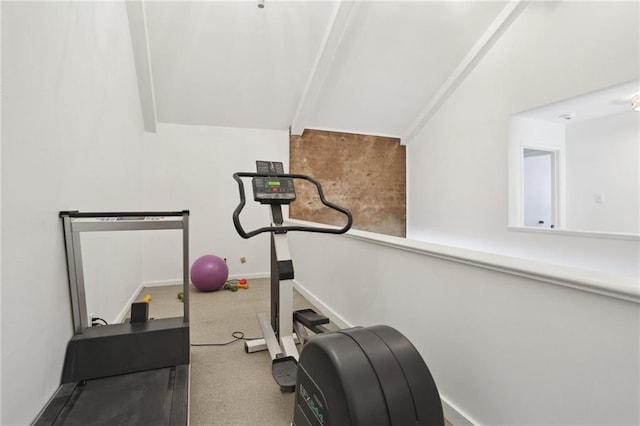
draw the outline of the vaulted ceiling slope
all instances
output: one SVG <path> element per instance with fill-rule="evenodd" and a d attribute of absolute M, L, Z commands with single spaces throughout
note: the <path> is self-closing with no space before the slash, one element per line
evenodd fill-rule
<path fill-rule="evenodd" d="M 517 12 L 521 2 L 457 1 L 289 1 L 265 0 L 265 8 L 258 8 L 258 0 L 245 1 L 152 1 L 128 3 L 128 8 L 146 129 L 153 131 L 157 122 L 215 126 L 278 129 L 292 128 L 293 134 L 300 134 L 306 128 L 343 131 L 409 138 L 459 80 L 466 70 Z"/>

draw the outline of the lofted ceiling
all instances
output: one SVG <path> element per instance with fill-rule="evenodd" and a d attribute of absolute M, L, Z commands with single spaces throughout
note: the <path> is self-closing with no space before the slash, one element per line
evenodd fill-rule
<path fill-rule="evenodd" d="M 265 8 L 258 8 L 258 0 L 237 1 L 151 1 L 127 3 L 146 130 L 154 131 L 156 122 L 214 126 L 292 130 L 292 134 L 300 134 L 306 128 L 343 131 L 398 137 L 409 140 L 473 64 L 523 6 L 523 2 L 459 1 L 290 1 L 264 0 Z"/>

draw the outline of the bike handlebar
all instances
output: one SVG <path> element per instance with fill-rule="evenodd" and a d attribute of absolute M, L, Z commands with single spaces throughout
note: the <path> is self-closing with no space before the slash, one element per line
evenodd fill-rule
<path fill-rule="evenodd" d="M 300 174 L 284 174 L 262 173 L 238 172 L 233 174 L 233 178 L 238 182 L 240 198 L 240 203 L 233 212 L 233 222 L 237 232 L 243 238 L 247 239 L 259 234 L 267 232 L 284 233 L 290 231 L 310 232 L 336 234 L 342 234 L 346 232 L 351 228 L 353 221 L 351 212 L 347 209 L 330 202 L 325 198 L 322 188 L 319 182 L 309 176 Z M 338 229 L 296 225 L 294 226 L 272 226 L 259 228 L 249 232 L 245 231 L 240 222 L 239 216 L 246 203 L 246 199 L 245 195 L 243 177 L 270 177 L 300 179 L 307 180 L 316 186 L 320 199 L 321 203 L 326 206 L 341 213 L 347 217 L 347 222 L 343 227 Z"/>

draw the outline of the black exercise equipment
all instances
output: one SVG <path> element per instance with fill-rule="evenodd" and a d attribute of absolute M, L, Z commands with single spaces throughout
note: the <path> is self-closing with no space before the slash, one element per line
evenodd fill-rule
<path fill-rule="evenodd" d="M 60 387 L 36 419 L 33 425 L 187 425 L 190 351 L 189 324 L 188 226 L 189 212 L 82 213 L 75 211 L 61 212 L 65 241 L 74 333 L 67 346 Z M 161 229 L 181 229 L 183 237 L 183 271 L 184 311 L 182 317 L 148 319 L 148 306 L 133 303 L 131 321 L 120 324 L 92 326 L 92 319 L 88 317 L 85 292 L 80 233 L 87 232 L 137 230 L 156 230 Z"/>
<path fill-rule="evenodd" d="M 359 327 L 322 334 L 309 339 L 302 349 L 298 365 L 294 419 L 293 425 L 443 425 L 444 421 L 439 393 L 431 375 L 421 356 L 408 339 L 392 327 L 379 325 L 365 328 Z"/>
<path fill-rule="evenodd" d="M 293 311 L 293 288 L 294 270 L 286 238 L 288 231 L 315 232 L 339 234 L 349 231 L 353 220 L 349 211 L 326 200 L 320 183 L 306 175 L 284 173 L 282 163 L 257 161 L 257 173 L 239 172 L 233 175 L 239 186 L 240 202 L 233 214 L 233 224 L 241 237 L 250 238 L 262 233 L 271 233 L 271 322 L 265 313 L 257 316 L 265 339 L 246 341 L 245 350 L 251 352 L 268 349 L 272 359 L 272 373 L 282 392 L 296 392 L 293 425 L 444 425 L 441 401 L 436 385 L 423 359 L 409 340 L 396 330 L 387 326 L 360 327 L 330 332 L 325 326 L 330 320 L 310 309 Z M 346 216 L 346 224 L 340 228 L 294 225 L 284 226 L 281 205 L 296 201 L 294 179 L 303 179 L 315 185 L 322 204 Z M 247 232 L 241 225 L 240 214 L 246 203 L 243 178 L 252 178 L 254 200 L 271 207 L 272 225 Z M 296 342 L 304 344 L 298 357 Z"/>

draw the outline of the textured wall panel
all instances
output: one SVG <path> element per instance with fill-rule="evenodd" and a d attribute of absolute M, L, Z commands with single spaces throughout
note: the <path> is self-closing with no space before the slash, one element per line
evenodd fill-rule
<path fill-rule="evenodd" d="M 400 145 L 400 139 L 394 138 L 314 130 L 305 130 L 303 136 L 291 136 L 290 151 L 290 173 L 300 173 L 309 175 L 317 179 L 322 185 L 327 199 L 350 209 L 354 218 L 354 228 L 362 230 L 404 237 L 406 236 L 406 163 L 405 146 Z M 341 215 L 325 208 L 314 194 L 315 189 L 306 182 L 299 181 L 295 183 L 299 199 L 291 205 L 290 214 L 292 218 L 336 225 L 345 224 Z"/>

